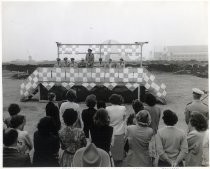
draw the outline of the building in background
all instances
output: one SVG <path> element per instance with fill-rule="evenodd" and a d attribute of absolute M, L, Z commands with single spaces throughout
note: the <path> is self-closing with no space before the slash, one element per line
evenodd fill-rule
<path fill-rule="evenodd" d="M 202 45 L 204 46 L 166 46 L 161 49 L 163 50 L 160 50 L 160 47 L 158 50 L 154 50 L 154 60 L 184 60 L 188 61 L 191 60 L 204 61 L 208 61 L 208 46 L 206 45 Z"/>

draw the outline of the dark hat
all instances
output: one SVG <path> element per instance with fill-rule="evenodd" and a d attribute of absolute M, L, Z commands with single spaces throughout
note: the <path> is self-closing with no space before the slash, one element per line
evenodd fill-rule
<path fill-rule="evenodd" d="M 101 149 L 96 147 L 93 143 L 91 143 L 85 147 L 78 149 L 73 158 L 72 167 L 111 167 L 110 160 L 108 153 Z"/>

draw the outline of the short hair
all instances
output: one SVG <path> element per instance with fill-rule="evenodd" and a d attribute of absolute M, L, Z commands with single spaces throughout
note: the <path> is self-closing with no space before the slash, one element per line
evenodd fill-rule
<path fill-rule="evenodd" d="M 9 111 L 10 116 L 17 115 L 20 111 L 21 110 L 18 104 L 13 103 L 12 105 L 11 103 L 8 109 L 8 113 Z"/>
<path fill-rule="evenodd" d="M 38 132 L 42 135 L 48 135 L 52 132 L 55 127 L 55 124 L 52 118 L 53 117 L 47 116 L 42 118 L 41 118 L 37 126 L 38 130 Z"/>
<path fill-rule="evenodd" d="M 208 127 L 208 123 L 206 117 L 201 114 L 202 113 L 195 112 L 191 115 L 190 120 L 190 122 L 191 126 L 195 127 L 196 130 L 200 132 L 201 131 L 205 131 Z"/>
<path fill-rule="evenodd" d="M 16 128 L 22 124 L 23 124 L 23 123 L 25 120 L 25 116 L 21 115 L 16 115 L 12 117 L 10 123 L 12 128 Z"/>
<path fill-rule="evenodd" d="M 55 98 L 56 94 L 55 96 L 55 93 L 51 92 L 48 94 L 48 100 L 51 101 Z"/>
<path fill-rule="evenodd" d="M 101 100 L 97 101 L 97 109 L 104 108 L 106 108 L 106 104 L 105 101 Z"/>
<path fill-rule="evenodd" d="M 200 99 L 202 95 L 198 94 L 193 92 L 193 98 L 198 99 Z"/>
<path fill-rule="evenodd" d="M 140 111 L 144 109 L 143 103 L 139 100 L 137 99 L 132 102 L 132 106 L 134 110 L 135 114 L 136 114 Z"/>
<path fill-rule="evenodd" d="M 120 95 L 116 94 L 112 94 L 109 99 L 109 101 L 113 104 L 117 105 L 121 105 L 123 101 L 123 97 Z"/>
<path fill-rule="evenodd" d="M 170 110 L 165 110 L 163 113 L 163 117 L 162 118 L 165 124 L 169 126 L 173 126 L 177 123 L 178 119 L 178 118 L 175 112 L 174 112 Z"/>
<path fill-rule="evenodd" d="M 8 128 L 4 130 L 3 133 L 3 144 L 6 146 L 10 146 L 16 142 L 18 137 L 18 133 L 15 129 L 9 128 Z"/>
<path fill-rule="evenodd" d="M 103 108 L 101 108 L 97 110 L 95 115 L 94 116 L 94 123 L 99 126 L 104 126 L 109 125 L 110 121 L 110 120 L 107 110 Z"/>
<path fill-rule="evenodd" d="M 72 102 L 73 101 L 75 101 L 77 97 L 76 96 L 76 91 L 72 89 L 70 89 L 66 94 L 66 99 Z"/>
<path fill-rule="evenodd" d="M 154 106 L 155 105 L 157 101 L 155 96 L 149 93 L 150 94 L 146 94 L 146 96 L 145 100 L 146 104 L 150 106 Z"/>
<path fill-rule="evenodd" d="M 95 107 L 96 103 L 96 96 L 93 94 L 87 96 L 85 101 L 87 106 L 87 107 L 91 108 Z"/>
<path fill-rule="evenodd" d="M 74 124 L 78 118 L 78 114 L 76 110 L 75 112 L 75 110 L 71 108 L 72 109 L 66 109 L 64 112 L 62 118 L 63 116 L 64 123 L 68 126 L 70 126 Z"/>

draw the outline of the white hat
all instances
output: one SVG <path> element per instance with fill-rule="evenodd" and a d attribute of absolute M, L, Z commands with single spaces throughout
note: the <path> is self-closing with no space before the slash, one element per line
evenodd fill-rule
<path fill-rule="evenodd" d="M 92 143 L 91 143 L 85 147 L 81 148 L 78 150 L 76 152 L 73 158 L 72 167 L 111 167 L 110 158 L 107 152 L 99 148 L 95 148 L 97 147 Z"/>
<path fill-rule="evenodd" d="M 197 88 L 194 88 L 192 89 L 193 93 L 200 95 L 203 95 L 204 93 L 204 92 Z"/>

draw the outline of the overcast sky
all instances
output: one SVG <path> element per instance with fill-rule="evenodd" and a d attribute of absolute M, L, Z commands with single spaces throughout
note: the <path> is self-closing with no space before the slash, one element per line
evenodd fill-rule
<path fill-rule="evenodd" d="M 138 1 L 128 2 L 116 2 L 112 1 L 102 2 L 92 1 L 80 2 L 73 1 L 69 2 L 2 2 L 2 29 L 3 61 L 9 61 L 17 59 L 27 59 L 30 54 L 35 61 L 44 60 L 54 60 L 57 56 L 57 50 L 56 41 L 64 43 L 101 43 L 110 39 L 123 43 L 132 43 L 138 41 L 149 41 L 149 44 L 144 47 L 144 55 L 147 56 L 149 51 L 153 50 L 155 46 L 174 45 L 208 45 L 208 30 L 207 26 L 208 6 L 207 2 L 142 2 Z"/>

